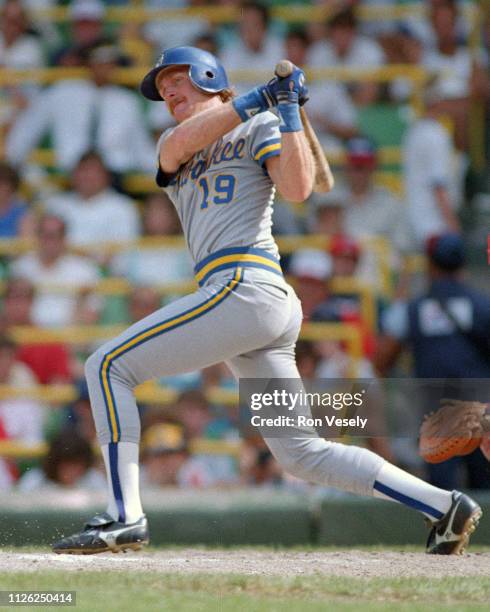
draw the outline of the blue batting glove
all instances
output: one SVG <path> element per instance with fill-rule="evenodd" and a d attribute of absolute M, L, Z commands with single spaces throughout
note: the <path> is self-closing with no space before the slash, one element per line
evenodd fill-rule
<path fill-rule="evenodd" d="M 274 77 L 267 85 L 268 92 L 276 101 L 278 104 L 278 94 L 282 92 L 296 92 L 298 95 L 298 103 L 302 106 L 308 99 L 308 90 L 305 84 L 306 81 L 304 72 L 299 68 L 295 67 L 291 75 L 282 78 L 280 77 Z"/>
<path fill-rule="evenodd" d="M 242 121 L 245 122 L 255 115 L 270 109 L 276 105 L 276 100 L 271 94 L 268 88 L 268 85 L 264 85 L 257 87 L 243 95 L 232 100 L 232 104 Z"/>
<path fill-rule="evenodd" d="M 279 128 L 281 133 L 302 131 L 303 129 L 299 109 L 299 97 L 297 93 L 293 91 L 285 92 L 286 91 L 277 93 L 277 109 L 281 120 Z"/>

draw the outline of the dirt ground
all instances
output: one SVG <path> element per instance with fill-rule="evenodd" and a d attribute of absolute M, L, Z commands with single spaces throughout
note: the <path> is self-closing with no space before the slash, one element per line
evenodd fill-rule
<path fill-rule="evenodd" d="M 441 578 L 452 576 L 490 576 L 490 553 L 470 553 L 458 557 L 430 556 L 423 553 L 401 552 L 370 552 L 353 550 L 332 552 L 263 551 L 249 550 L 206 550 L 181 549 L 121 554 L 108 554 L 81 556 L 20 552 L 0 552 L 0 572 L 75 571 L 86 570 L 134 571 L 189 574 L 196 573 L 235 573 L 249 575 L 290 576 L 319 574 L 356 577 L 408 577 L 419 576 Z"/>

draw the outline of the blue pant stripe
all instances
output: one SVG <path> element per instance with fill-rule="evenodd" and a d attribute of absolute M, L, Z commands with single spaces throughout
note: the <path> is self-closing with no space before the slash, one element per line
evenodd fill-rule
<path fill-rule="evenodd" d="M 383 484 L 376 480 L 374 483 L 373 488 L 385 495 L 403 504 L 430 515 L 437 519 L 441 519 L 444 515 L 442 512 L 420 501 L 403 494 Z"/>
<path fill-rule="evenodd" d="M 109 446 L 109 453 L 110 469 L 113 492 L 119 514 L 118 521 L 124 523 L 126 519 L 123 496 L 118 471 L 118 444 L 110 441 Z"/>

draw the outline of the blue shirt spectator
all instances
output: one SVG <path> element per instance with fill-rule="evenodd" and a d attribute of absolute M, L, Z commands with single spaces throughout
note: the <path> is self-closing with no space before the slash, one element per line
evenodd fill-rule
<path fill-rule="evenodd" d="M 14 168 L 5 163 L 0 163 L 0 238 L 6 238 L 27 237 L 32 235 L 34 230 L 32 216 L 29 210 L 29 206 L 18 198 L 16 194 L 20 183 L 19 175 Z"/>

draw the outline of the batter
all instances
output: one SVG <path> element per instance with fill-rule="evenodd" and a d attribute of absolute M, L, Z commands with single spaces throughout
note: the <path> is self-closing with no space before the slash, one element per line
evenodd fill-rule
<path fill-rule="evenodd" d="M 109 486 L 108 511 L 91 519 L 80 533 L 64 538 L 52 548 L 58 553 L 92 553 L 139 548 L 149 540 L 148 524 L 140 503 L 138 473 L 140 422 L 133 389 L 146 380 L 191 371 L 225 360 L 235 377 L 300 379 L 295 362 L 295 347 L 302 321 L 301 303 L 284 279 L 271 229 L 272 206 L 276 187 L 287 200 L 302 201 L 311 194 L 315 167 L 300 119 L 299 106 L 308 100 L 304 73 L 297 67 L 289 77 L 274 80 L 239 97 L 233 97 L 224 68 L 212 54 L 190 47 L 179 47 L 166 50 L 156 65 L 143 80 L 140 91 L 151 100 L 163 100 L 179 125 L 163 133 L 158 144 L 157 184 L 167 192 L 179 214 L 187 244 L 194 261 L 199 290 L 153 313 L 95 352 L 87 361 L 86 374 L 94 419 L 105 462 Z M 482 511 L 468 496 L 435 488 L 392 465 L 367 449 L 330 442 L 313 435 L 309 437 L 266 438 L 267 445 L 284 470 L 302 479 L 360 494 L 381 497 L 403 503 L 425 514 L 432 526 L 426 552 L 441 554 L 461 553 Z"/>

